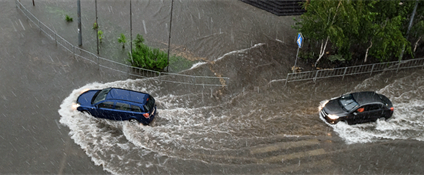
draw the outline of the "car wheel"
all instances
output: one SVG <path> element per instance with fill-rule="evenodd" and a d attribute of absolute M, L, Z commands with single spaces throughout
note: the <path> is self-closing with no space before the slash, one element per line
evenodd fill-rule
<path fill-rule="evenodd" d="M 353 125 L 357 124 L 357 122 L 353 120 L 346 120 L 348 125 Z"/>

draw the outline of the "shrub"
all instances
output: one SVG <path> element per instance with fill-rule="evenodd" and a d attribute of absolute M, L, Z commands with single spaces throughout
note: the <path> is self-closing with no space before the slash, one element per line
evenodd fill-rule
<path fill-rule="evenodd" d="M 102 42 L 103 36 L 103 32 L 100 30 L 98 30 L 98 37 L 100 42 Z"/>
<path fill-rule="evenodd" d="M 93 29 L 98 29 L 99 25 L 98 27 L 98 23 L 94 22 L 93 25 Z"/>
<path fill-rule="evenodd" d="M 135 45 L 135 48 L 132 48 L 132 54 L 128 53 L 129 58 L 128 60 L 131 64 L 133 66 L 151 70 L 159 71 L 163 71 L 165 67 L 169 65 L 167 53 L 164 52 L 156 48 L 153 49 L 144 44 L 144 39 L 139 33 L 134 41 Z"/>
<path fill-rule="evenodd" d="M 73 20 L 73 18 L 67 15 L 66 14 L 66 18 L 65 16 L 67 22 L 72 22 Z"/>
<path fill-rule="evenodd" d="M 118 42 L 123 44 L 122 47 L 125 48 L 126 38 L 124 34 L 122 32 L 121 35 L 118 39 Z"/>

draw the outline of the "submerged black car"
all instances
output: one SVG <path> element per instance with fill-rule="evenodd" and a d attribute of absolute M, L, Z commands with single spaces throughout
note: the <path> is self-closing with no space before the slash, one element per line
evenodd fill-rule
<path fill-rule="evenodd" d="M 370 122 L 375 122 L 377 119 L 382 118 L 386 119 L 390 118 L 393 114 L 394 109 L 391 101 L 385 96 L 381 94 L 374 92 L 367 91 L 365 92 L 357 92 L 343 95 L 340 97 L 334 98 L 330 100 L 322 101 L 319 108 L 319 113 L 320 117 L 330 124 L 335 124 L 340 121 L 344 121 L 351 125 L 352 124 L 356 124 Z"/>

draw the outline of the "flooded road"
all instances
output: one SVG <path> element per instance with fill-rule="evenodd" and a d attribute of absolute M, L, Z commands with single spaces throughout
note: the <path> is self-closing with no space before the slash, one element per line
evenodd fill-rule
<path fill-rule="evenodd" d="M 10 2 L 0 2 L 10 18 L 3 20 L 10 26 L 2 26 L 2 37 L 8 44 L 2 44 L 1 63 L 2 116 L 1 152 L 5 157 L 0 164 L 0 173 L 45 173 L 60 174 L 65 173 L 80 174 L 108 173 L 117 174 L 284 174 L 289 173 L 328 174 L 332 173 L 343 174 L 381 174 L 420 173 L 424 171 L 423 125 L 424 69 L 418 69 L 354 77 L 292 83 L 284 87 L 284 82 L 278 80 L 284 78 L 289 71 L 295 56 L 296 46 L 289 35 L 297 33 L 290 28 L 292 17 L 277 17 L 237 1 L 175 1 L 176 22 L 173 28 L 176 34 L 171 44 L 184 46 L 186 51 L 204 63 L 184 72 L 192 75 L 215 74 L 231 78 L 226 87 L 205 88 L 162 82 L 158 79 L 145 79 L 127 80 L 110 73 L 100 73 L 91 65 L 75 59 L 59 49 L 18 12 Z M 157 101 L 159 114 L 153 126 L 141 126 L 130 123 L 97 119 L 72 110 L 71 106 L 82 89 L 93 88 L 117 87 L 149 92 Z M 349 126 L 342 123 L 332 126 L 327 125 L 319 119 L 318 110 L 319 102 L 345 93 L 364 90 L 378 91 L 392 100 L 396 110 L 392 119 L 369 124 Z M 145 21 L 164 21 L 154 26 L 164 25 L 169 1 L 136 1 L 142 10 L 146 7 L 156 12 Z M 117 1 L 108 1 L 109 5 L 99 8 L 119 14 Z M 157 44 L 166 41 L 166 37 L 160 38 L 146 26 L 147 38 L 159 38 Z M 42 4 L 62 4 L 42 0 L 35 8 L 43 8 Z"/>

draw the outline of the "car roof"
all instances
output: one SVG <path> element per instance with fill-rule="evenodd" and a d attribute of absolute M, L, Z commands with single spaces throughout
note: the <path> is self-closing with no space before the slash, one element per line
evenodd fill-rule
<path fill-rule="evenodd" d="M 376 92 L 369 91 L 365 91 L 363 92 L 358 92 L 352 93 L 352 95 L 356 102 L 361 106 L 366 104 L 375 103 L 381 103 L 382 101 L 380 97 Z"/>
<path fill-rule="evenodd" d="M 135 91 L 117 88 L 111 88 L 111 89 L 108 94 L 107 93 L 106 99 L 111 100 L 120 100 L 132 102 L 136 103 L 140 103 L 142 104 L 146 102 L 150 95 L 149 94 Z"/>

